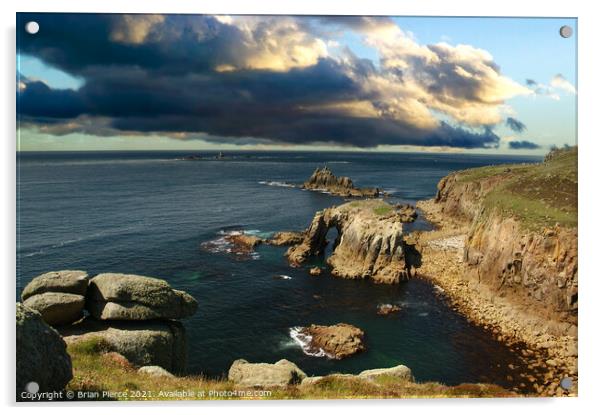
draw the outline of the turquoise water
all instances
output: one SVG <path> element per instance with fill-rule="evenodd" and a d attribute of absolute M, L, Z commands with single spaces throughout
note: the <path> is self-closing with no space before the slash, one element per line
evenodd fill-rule
<path fill-rule="evenodd" d="M 343 202 L 340 198 L 281 185 L 303 182 L 317 166 L 328 165 L 336 175 L 349 175 L 359 187 L 379 186 L 391 194 L 391 202 L 414 202 L 434 196 L 438 180 L 451 171 L 490 164 L 530 161 L 534 159 L 447 154 L 299 153 L 229 153 L 225 160 L 206 159 L 195 161 L 177 160 L 188 153 L 163 152 L 23 153 L 18 155 L 18 199 L 17 296 L 27 282 L 40 273 L 61 269 L 83 269 L 92 274 L 103 272 L 126 272 L 159 277 L 192 294 L 199 302 L 198 314 L 185 321 L 189 337 L 190 372 L 221 376 L 237 358 L 271 363 L 286 357 L 312 376 L 336 371 L 354 373 L 365 369 L 403 364 L 410 367 L 419 381 L 433 380 L 449 384 L 484 381 L 506 385 L 507 364 L 521 365 L 506 347 L 450 309 L 430 284 L 419 279 L 393 286 L 337 279 L 327 274 L 310 278 L 306 268 L 290 268 L 283 256 L 285 248 L 262 246 L 251 256 L 229 254 L 221 238 L 230 231 L 243 230 L 266 236 L 278 230 L 300 230 L 306 227 L 317 210 Z M 340 361 L 306 355 L 290 335 L 291 328 L 311 324 L 332 324 L 342 322 L 353 324 L 365 330 L 367 351 Z M 385 317 L 376 315 L 377 306 L 382 303 L 400 304 L 402 312 Z M 421 218 L 407 229 L 429 229 L 429 224 Z"/>

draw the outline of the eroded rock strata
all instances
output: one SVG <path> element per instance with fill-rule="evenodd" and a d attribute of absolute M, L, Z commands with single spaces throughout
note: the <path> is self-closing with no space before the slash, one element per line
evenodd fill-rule
<path fill-rule="evenodd" d="M 305 189 L 310 190 L 326 192 L 333 195 L 347 197 L 363 197 L 374 198 L 379 196 L 382 192 L 377 188 L 356 188 L 349 177 L 336 177 L 328 167 L 324 167 L 322 168 L 317 168 L 312 175 L 301 187 Z"/>
<path fill-rule="evenodd" d="M 365 200 L 352 202 L 317 212 L 307 230 L 302 242 L 289 248 L 286 254 L 291 264 L 297 266 L 303 263 L 313 256 L 322 255 L 328 243 L 326 237 L 330 228 L 336 228 L 338 235 L 334 243 L 333 252 L 326 262 L 332 267 L 331 274 L 342 278 L 359 279 L 370 279 L 379 283 L 396 283 L 410 277 L 418 260 L 413 246 L 404 241 L 403 230 L 403 218 L 394 207 L 380 200 Z"/>
<path fill-rule="evenodd" d="M 442 287 L 455 306 L 474 321 L 487 327 L 518 350 L 532 369 L 530 373 L 516 374 L 526 383 L 532 384 L 535 391 L 542 394 L 560 394 L 575 393 L 576 387 L 567 392 L 558 386 L 562 378 L 571 377 L 575 385 L 577 380 L 577 220 L 576 203 L 577 197 L 576 148 L 546 158 L 544 164 L 495 166 L 452 173 L 440 181 L 436 198 L 418 204 L 428 218 L 440 226 L 437 231 L 416 235 L 422 256 L 422 266 L 418 272 Z"/>

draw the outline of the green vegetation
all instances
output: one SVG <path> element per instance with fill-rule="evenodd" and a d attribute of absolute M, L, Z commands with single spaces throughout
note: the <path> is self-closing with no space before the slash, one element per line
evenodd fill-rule
<path fill-rule="evenodd" d="M 370 199 L 368 200 L 363 200 L 353 201 L 341 206 L 341 208 L 359 209 L 366 210 L 371 210 L 375 215 L 382 216 L 388 215 L 394 211 L 394 207 L 382 200 L 376 199 Z"/>
<path fill-rule="evenodd" d="M 509 165 L 489 167 L 468 170 L 459 173 L 458 181 L 464 183 L 489 179 L 494 185 L 493 189 L 487 193 L 484 199 L 484 207 L 489 210 L 494 210 L 508 216 L 515 216 L 526 229 L 534 230 L 553 226 L 557 223 L 562 226 L 571 227 L 577 227 L 577 147 L 557 150 L 542 163 L 527 165 Z M 500 178 L 499 183 L 495 184 L 495 178 Z"/>
<path fill-rule="evenodd" d="M 392 206 L 387 204 L 382 204 L 384 205 L 378 206 L 373 208 L 373 212 L 377 215 L 379 216 L 383 216 L 389 214 L 393 211 L 393 207 Z"/>
<path fill-rule="evenodd" d="M 140 400 L 178 400 L 251 399 L 320 399 L 369 398 L 416 398 L 439 397 L 494 397 L 517 396 L 496 385 L 476 384 L 463 384 L 451 387 L 435 383 L 415 383 L 388 376 L 381 376 L 373 382 L 352 377 L 346 378 L 334 376 L 326 376 L 314 384 L 305 386 L 293 385 L 283 388 L 269 388 L 265 390 L 239 387 L 224 379 L 208 379 L 201 376 L 191 376 L 168 378 L 164 377 L 158 378 L 145 374 L 141 374 L 122 357 L 114 353 L 104 353 L 105 346 L 98 338 L 69 345 L 68 351 L 72 358 L 74 377 L 67 387 L 67 391 L 73 391 L 77 398 L 79 393 L 101 394 L 88 396 L 95 399 Z M 182 390 L 186 392 L 186 396 L 181 395 Z M 107 392 L 114 392 L 109 397 Z"/>

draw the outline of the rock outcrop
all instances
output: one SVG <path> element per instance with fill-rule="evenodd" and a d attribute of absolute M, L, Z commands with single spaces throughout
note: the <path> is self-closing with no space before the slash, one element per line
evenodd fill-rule
<path fill-rule="evenodd" d="M 32 296 L 37 294 L 41 294 L 49 292 L 67 293 L 85 296 L 88 284 L 88 274 L 84 271 L 63 270 L 45 273 L 35 278 L 25 286 L 21 295 L 23 301 Z"/>
<path fill-rule="evenodd" d="M 91 279 L 86 302 L 86 307 L 93 317 L 100 320 L 142 320 L 165 319 L 179 319 L 189 317 L 196 312 L 198 305 L 195 299 L 183 291 L 172 289 L 166 281 L 149 277 L 134 275 L 111 273 L 103 273 Z"/>
<path fill-rule="evenodd" d="M 76 271 L 66 270 L 43 274 L 33 279 L 23 290 L 21 297 L 24 305 L 39 312 L 44 320 L 47 324 L 55 325 L 70 324 L 82 318 L 85 302 L 85 297 L 88 285 L 88 276 L 86 272 L 82 271 Z"/>
<path fill-rule="evenodd" d="M 401 309 L 399 306 L 390 304 L 382 304 L 378 306 L 377 310 L 377 314 L 380 315 L 388 315 L 397 312 L 401 311 Z"/>
<path fill-rule="evenodd" d="M 277 232 L 266 242 L 275 246 L 287 246 L 294 245 L 298 244 L 302 242 L 304 238 L 304 234 L 301 232 L 296 232 L 285 231 L 281 232 Z"/>
<path fill-rule="evenodd" d="M 26 307 L 20 303 L 16 304 L 16 385 L 17 399 L 21 399 L 21 393 L 25 391 L 28 383 L 35 382 L 39 387 L 39 392 L 45 392 L 62 391 L 72 378 L 72 366 L 71 359 L 66 350 L 66 345 L 60 335 L 44 321 L 39 313 Z"/>
<path fill-rule="evenodd" d="M 175 376 L 163 368 L 159 366 L 143 366 L 138 369 L 138 373 L 147 375 L 151 377 L 158 378 L 174 378 Z"/>
<path fill-rule="evenodd" d="M 381 377 L 385 376 L 389 378 L 396 378 L 410 382 L 414 382 L 414 378 L 410 369 L 407 366 L 401 365 L 389 368 L 381 368 L 362 371 L 359 375 L 337 373 L 324 376 L 313 376 L 304 378 L 301 383 L 301 387 L 305 387 L 317 385 L 326 378 L 330 379 L 345 380 L 362 380 L 372 382 L 379 379 Z"/>
<path fill-rule="evenodd" d="M 232 252 L 237 253 L 248 254 L 252 252 L 256 247 L 264 242 L 263 238 L 253 235 L 249 235 L 242 233 L 236 234 L 227 235 L 224 239 L 232 245 Z"/>
<path fill-rule="evenodd" d="M 373 380 L 379 377 L 384 376 L 392 377 L 409 381 L 414 381 L 411 369 L 404 365 L 400 365 L 390 368 L 363 370 L 357 377 L 367 379 Z"/>
<path fill-rule="evenodd" d="M 285 387 L 289 385 L 299 384 L 307 375 L 293 363 L 285 359 L 283 359 L 273 364 L 263 363 L 250 363 L 242 358 L 234 361 L 229 370 L 228 379 L 238 385 L 244 387 Z"/>
<path fill-rule="evenodd" d="M 139 321 L 99 321 L 92 318 L 88 318 L 76 324 L 59 329 L 66 342 L 70 344 L 95 339 L 101 342 L 107 351 L 119 353 L 135 366 L 159 366 L 173 373 L 185 373 L 187 361 L 187 341 L 184 327 L 180 322 L 169 320 Z"/>
<path fill-rule="evenodd" d="M 51 325 L 59 325 L 70 324 L 82 318 L 85 302 L 85 296 L 74 294 L 55 292 L 46 292 L 48 293 L 37 294 L 29 297 L 22 303 L 29 308 L 38 311 L 45 322 Z"/>
<path fill-rule="evenodd" d="M 317 168 L 309 179 L 301 186 L 303 189 L 326 192 L 336 196 L 353 197 L 374 198 L 379 196 L 381 192 L 378 188 L 356 188 L 349 177 L 336 177 L 328 167 L 324 167 L 322 169 Z"/>
<path fill-rule="evenodd" d="M 289 248 L 286 254 L 292 266 L 298 266 L 313 256 L 322 255 L 328 243 L 326 237 L 330 228 L 337 228 L 338 234 L 333 246 L 333 252 L 327 261 L 332 267 L 332 275 L 344 278 L 357 279 L 370 279 L 378 283 L 397 283 L 410 277 L 419 259 L 417 252 L 412 245 L 404 241 L 403 226 L 395 208 L 383 201 L 367 200 L 347 203 L 337 207 L 333 207 L 317 212 L 305 234 L 303 242 Z"/>
<path fill-rule="evenodd" d="M 365 350 L 365 347 L 363 342 L 364 332 L 360 329 L 352 325 L 343 323 L 330 326 L 316 325 L 311 325 L 300 330 L 300 334 L 304 335 L 309 340 L 309 344 L 306 346 L 309 352 L 315 354 L 322 352 L 327 356 L 334 359 L 341 359 Z"/>
<path fill-rule="evenodd" d="M 321 275 L 322 271 L 323 270 L 319 267 L 313 267 L 309 269 L 309 274 L 313 276 L 317 276 Z"/>
<path fill-rule="evenodd" d="M 106 273 L 100 274 L 88 281 L 87 274 L 82 271 L 61 271 L 46 274 L 34 279 L 23 291 L 24 304 L 39 311 L 36 315 L 42 317 L 47 323 L 55 325 L 68 343 L 95 340 L 102 342 L 109 352 L 121 355 L 135 366 L 159 366 L 172 372 L 185 372 L 187 359 L 187 342 L 185 329 L 181 323 L 174 320 L 189 317 L 196 312 L 198 305 L 195 299 L 187 293 L 174 289 L 164 280 L 136 275 Z M 90 315 L 82 319 L 84 306 Z"/>

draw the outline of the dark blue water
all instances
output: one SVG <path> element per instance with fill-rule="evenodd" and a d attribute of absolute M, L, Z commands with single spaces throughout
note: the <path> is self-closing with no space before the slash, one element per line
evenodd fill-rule
<path fill-rule="evenodd" d="M 199 312 L 186 322 L 190 346 L 190 372 L 217 376 L 227 371 L 234 359 L 269 362 L 285 358 L 297 363 L 308 374 L 318 375 L 334 371 L 356 373 L 365 369 L 406 364 L 420 381 L 432 380 L 450 384 L 479 381 L 487 381 L 505 384 L 507 362 L 518 363 L 510 351 L 487 333 L 469 324 L 463 317 L 452 311 L 429 284 L 419 279 L 395 286 L 337 279 L 328 274 L 310 278 L 306 268 L 291 269 L 283 257 L 285 248 L 260 247 L 254 256 L 235 255 L 216 249 L 212 252 L 200 246 L 210 240 L 219 246 L 225 232 L 240 229 L 264 235 L 280 230 L 300 230 L 306 227 L 317 210 L 343 202 L 342 198 L 262 183 L 267 181 L 301 183 L 319 166 L 327 165 L 338 175 L 349 175 L 358 186 L 379 186 L 391 194 L 391 202 L 413 202 L 434 196 L 439 179 L 454 170 L 499 163 L 536 161 L 532 159 L 450 154 L 270 153 L 232 153 L 224 160 L 181 161 L 176 159 L 188 153 L 163 152 L 93 153 L 22 153 L 18 155 L 18 195 L 17 296 L 27 282 L 40 273 L 63 269 L 83 269 L 93 275 L 102 272 L 134 273 L 164 278 L 176 288 L 186 290 L 199 301 Z M 365 330 L 367 352 L 339 361 L 305 355 L 288 334 L 291 327 L 312 324 L 332 324 L 340 322 L 351 323 Z M 383 302 L 402 305 L 401 313 L 385 317 L 376 315 L 376 307 Z M 429 227 L 422 218 L 413 227 Z"/>

